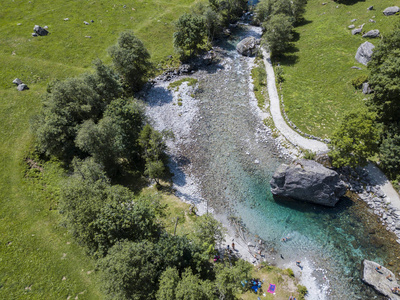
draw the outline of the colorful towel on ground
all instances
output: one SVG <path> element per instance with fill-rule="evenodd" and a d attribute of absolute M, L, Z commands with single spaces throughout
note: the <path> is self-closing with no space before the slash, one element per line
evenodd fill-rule
<path fill-rule="evenodd" d="M 276 285 L 272 284 L 270 284 L 267 292 L 272 293 L 272 294 L 275 293 Z"/>

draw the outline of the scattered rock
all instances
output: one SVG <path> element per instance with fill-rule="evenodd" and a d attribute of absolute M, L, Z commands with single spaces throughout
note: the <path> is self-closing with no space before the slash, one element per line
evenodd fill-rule
<path fill-rule="evenodd" d="M 22 25 L 22 23 L 17 23 L 17 27 L 18 26 Z"/>
<path fill-rule="evenodd" d="M 17 86 L 17 90 L 20 91 L 28 90 L 29 89 L 27 85 L 22 83 L 23 84 L 20 84 Z"/>
<path fill-rule="evenodd" d="M 64 18 L 64 21 L 69 21 L 69 18 Z"/>
<path fill-rule="evenodd" d="M 384 15 L 386 16 L 393 15 L 399 12 L 400 10 L 400 8 L 397 6 L 393 6 L 391 7 L 387 7 L 383 12 Z"/>
<path fill-rule="evenodd" d="M 283 164 L 276 170 L 270 182 L 271 188 L 271 192 L 275 195 L 292 198 L 327 206 L 333 207 L 346 192 L 346 186 L 340 179 L 338 173 L 325 167 L 317 162 L 310 160 L 301 159 L 296 161 L 289 165 Z"/>
<path fill-rule="evenodd" d="M 323 1 L 322 5 L 326 5 L 328 3 L 324 2 Z"/>
<path fill-rule="evenodd" d="M 85 36 L 85 38 L 93 38 L 90 36 Z"/>
<path fill-rule="evenodd" d="M 48 26 L 44 26 L 43 28 L 47 30 L 48 28 Z"/>
<path fill-rule="evenodd" d="M 355 56 L 355 59 L 359 62 L 365 65 L 371 60 L 371 55 L 372 57 L 373 50 L 375 47 L 373 44 L 367 41 L 360 45 Z"/>
<path fill-rule="evenodd" d="M 91 20 L 91 23 L 94 23 L 94 20 Z"/>
<path fill-rule="evenodd" d="M 369 19 L 369 22 L 372 23 L 376 23 L 376 21 L 372 19 Z"/>
<path fill-rule="evenodd" d="M 351 25 L 349 25 L 348 28 L 351 29 L 355 28 L 355 25 L 353 24 Z"/>
<path fill-rule="evenodd" d="M 36 33 L 32 33 L 32 37 L 37 37 L 39 35 Z"/>
<path fill-rule="evenodd" d="M 362 92 L 365 94 L 369 94 L 373 92 L 373 91 L 370 87 L 368 82 L 364 82 L 362 85 Z"/>
<path fill-rule="evenodd" d="M 256 52 L 256 48 L 259 43 L 256 38 L 252 37 L 247 37 L 238 43 L 236 49 L 238 52 L 239 53 L 245 56 L 250 56 L 255 54 Z"/>
<path fill-rule="evenodd" d="M 356 66 L 352 66 L 351 69 L 354 69 L 361 70 L 361 68 Z"/>
<path fill-rule="evenodd" d="M 86 21 L 82 22 L 86 25 L 88 25 L 90 24 Z"/>
<path fill-rule="evenodd" d="M 354 29 L 351 31 L 352 35 L 360 34 L 362 32 L 362 28 L 357 28 L 355 29 Z"/>
<path fill-rule="evenodd" d="M 15 85 L 19 85 L 23 83 L 22 82 L 19 78 L 15 78 L 12 83 L 17 84 Z"/>
<path fill-rule="evenodd" d="M 363 260 L 362 280 L 366 283 L 372 286 L 375 290 L 391 299 L 400 299 L 400 296 L 393 293 L 391 289 L 397 286 L 397 282 L 394 275 L 391 271 L 384 267 L 372 261 Z M 380 267 L 379 272 L 375 269 Z M 392 280 L 387 279 L 388 275 Z"/>
<path fill-rule="evenodd" d="M 357 22 L 357 19 L 353 19 L 349 22 L 354 23 L 356 20 Z"/>
<path fill-rule="evenodd" d="M 48 33 L 48 31 L 40 26 L 39 25 L 35 25 L 33 29 L 35 32 L 36 33 L 41 36 L 46 36 Z"/>
<path fill-rule="evenodd" d="M 380 35 L 380 34 L 379 30 L 371 30 L 366 33 L 362 35 L 362 37 L 375 38 L 379 37 Z"/>
<path fill-rule="evenodd" d="M 371 6 L 366 9 L 368 10 L 373 10 L 373 6 Z"/>

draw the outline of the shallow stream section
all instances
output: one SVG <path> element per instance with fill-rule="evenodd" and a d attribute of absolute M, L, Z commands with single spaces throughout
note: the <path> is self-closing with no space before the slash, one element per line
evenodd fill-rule
<path fill-rule="evenodd" d="M 167 90 L 168 83 L 158 83 L 148 91 L 145 100 L 149 105 L 148 113 L 154 120 L 157 129 L 172 128 L 177 138 L 169 143 L 171 154 L 171 169 L 175 172 L 174 182 L 179 196 L 188 201 L 202 201 L 204 209 L 209 209 L 222 219 L 232 216 L 240 217 L 249 232 L 249 239 L 263 239 L 265 255 L 269 262 L 280 267 L 291 267 L 309 289 L 308 299 L 384 299 L 360 281 L 362 259 L 369 259 L 385 265 L 398 274 L 399 270 L 396 262 L 400 256 L 399 248 L 392 235 L 386 232 L 362 201 L 347 199 L 341 200 L 335 208 L 326 208 L 305 203 L 276 199 L 271 196 L 269 182 L 274 171 L 282 163 L 291 161 L 271 135 L 271 131 L 264 125 L 251 90 L 250 72 L 255 58 L 241 57 L 235 50 L 236 43 L 244 37 L 250 35 L 260 38 L 260 29 L 242 24 L 236 31 L 236 35 L 218 49 L 218 58 L 214 64 L 206 67 L 192 75 L 199 80 L 196 93 L 184 83 L 178 93 L 182 105 L 176 105 L 172 91 Z M 296 266 L 296 261 L 301 261 L 302 269 Z M 281 240 L 286 237 L 290 238 L 285 243 Z"/>

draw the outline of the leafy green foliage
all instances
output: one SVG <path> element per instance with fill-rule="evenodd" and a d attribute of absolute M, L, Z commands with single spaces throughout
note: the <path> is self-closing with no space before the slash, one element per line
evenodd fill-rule
<path fill-rule="evenodd" d="M 375 154 L 378 150 L 381 130 L 375 121 L 377 115 L 364 109 L 359 109 L 361 110 L 351 112 L 345 116 L 340 127 L 334 134 L 329 145 L 331 149 L 330 155 L 332 158 L 332 163 L 334 167 L 349 166 L 355 167 L 359 165 L 365 165 L 367 161 L 367 158 Z"/>
<path fill-rule="evenodd" d="M 199 16 L 185 13 L 178 20 L 175 24 L 176 30 L 173 35 L 174 43 L 175 48 L 180 52 L 189 51 L 190 55 L 194 52 L 195 54 L 204 43 L 205 33 L 205 26 L 203 18 Z"/>
<path fill-rule="evenodd" d="M 307 2 L 306 0 L 296 0 L 292 1 L 288 0 L 262 0 L 257 4 L 256 9 L 256 13 L 255 20 L 259 23 L 263 23 L 267 21 L 275 15 L 283 14 L 289 17 L 292 23 L 297 22 L 301 20 L 305 11 L 305 6 Z"/>
<path fill-rule="evenodd" d="M 362 75 L 361 75 L 353 79 L 352 78 L 351 84 L 355 87 L 353 88 L 359 89 L 361 88 L 363 83 L 368 81 L 368 76 L 364 74 Z"/>
<path fill-rule="evenodd" d="M 374 91 L 370 104 L 375 108 L 378 113 L 379 120 L 387 124 L 398 121 L 398 116 L 400 112 L 400 29 L 400 25 L 398 25 L 390 34 L 386 36 L 374 50 L 371 61 L 369 62 L 368 67 L 371 72 L 369 83 Z"/>
<path fill-rule="evenodd" d="M 213 10 L 211 6 L 206 4 L 202 2 L 197 2 L 192 11 L 195 15 L 197 15 L 201 16 L 204 22 L 208 40 L 209 43 L 211 43 L 215 37 L 219 36 L 221 31 L 222 31 L 222 17 L 214 10 Z"/>
<path fill-rule="evenodd" d="M 382 142 L 380 146 L 380 159 L 381 165 L 387 175 L 392 179 L 396 179 L 400 173 L 400 159 L 399 161 L 400 153 L 400 131 L 398 126 L 391 126 L 386 132 Z"/>
<path fill-rule="evenodd" d="M 171 268 L 169 267 L 164 271 L 160 277 L 159 286 L 159 288 L 156 295 L 156 299 L 159 300 L 175 300 L 176 298 L 176 288 L 180 280 L 179 273 L 177 269 L 175 268 Z"/>
<path fill-rule="evenodd" d="M 119 35 L 117 44 L 109 48 L 109 53 L 112 58 L 115 68 L 123 77 L 125 85 L 134 92 L 139 91 L 140 89 L 146 81 L 151 71 L 150 55 L 141 40 L 136 37 L 132 31 L 125 31 Z"/>
<path fill-rule="evenodd" d="M 79 152 L 74 143 L 74 140 L 80 125 L 86 120 L 91 119 L 95 121 L 99 120 L 108 104 L 116 97 L 120 96 L 122 92 L 117 75 L 108 67 L 102 64 L 101 61 L 95 61 L 95 74 L 85 74 L 80 77 L 53 82 L 46 95 L 42 112 L 34 120 L 33 127 L 38 143 L 39 150 L 49 155 L 53 155 L 65 159 L 70 159 Z"/>
<path fill-rule="evenodd" d="M 107 252 L 117 241 L 127 239 L 133 241 L 139 241 L 144 239 L 151 240 L 156 240 L 161 229 L 156 220 L 156 208 L 151 204 L 144 201 L 135 201 L 134 195 L 131 191 L 124 187 L 116 185 L 111 185 L 101 166 L 91 158 L 84 161 L 74 160 L 74 174 L 66 181 L 61 190 L 60 205 L 61 212 L 65 215 L 66 222 L 68 227 L 79 242 L 86 247 L 89 253 L 99 256 L 104 256 Z"/>
<path fill-rule="evenodd" d="M 103 281 L 104 291 L 108 299 L 130 299 L 134 300 L 149 299 L 153 299 L 155 295 L 157 288 L 158 271 L 157 264 L 154 259 L 155 255 L 154 250 L 154 244 L 147 241 L 136 243 L 129 241 L 123 241 L 118 243 L 110 249 L 109 254 L 105 257 L 99 260 L 98 267 L 103 270 Z"/>
<path fill-rule="evenodd" d="M 176 289 L 176 300 L 201 300 L 218 299 L 214 295 L 214 288 L 213 283 L 208 280 L 201 280 L 199 275 L 193 274 L 192 269 L 186 269 L 182 275 L 182 279 L 179 282 Z"/>
<path fill-rule="evenodd" d="M 205 214 L 200 216 L 197 221 L 193 233 L 193 238 L 199 243 L 203 245 L 204 249 L 208 249 L 211 244 L 213 247 L 217 244 L 221 244 L 224 240 L 225 230 L 221 223 L 214 219 L 211 214 Z"/>
<path fill-rule="evenodd" d="M 302 285 L 298 285 L 297 288 L 300 295 L 299 298 L 300 299 L 302 300 L 305 299 L 305 295 L 309 292 L 308 291 L 306 287 Z"/>
<path fill-rule="evenodd" d="M 264 35 L 269 47 L 269 48 L 273 55 L 276 55 L 280 53 L 285 51 L 289 47 L 291 39 L 292 41 L 293 36 L 292 32 L 293 28 L 291 17 L 283 14 L 278 14 L 272 16 L 269 21 L 264 24 L 266 31 Z"/>
<path fill-rule="evenodd" d="M 224 26 L 226 26 L 235 21 L 239 19 L 243 12 L 247 10 L 247 1 L 245 0 L 209 0 L 209 3 L 212 9 L 221 16 L 221 21 Z"/>
<path fill-rule="evenodd" d="M 244 291 L 241 281 L 250 281 L 252 268 L 251 264 L 243 260 L 239 260 L 231 266 L 228 265 L 218 264 L 215 267 L 216 277 L 215 284 L 219 294 L 219 299 L 237 299 L 236 295 L 239 293 Z"/>
<path fill-rule="evenodd" d="M 166 147 L 163 134 L 155 130 L 148 124 L 146 124 L 140 134 L 138 142 L 142 149 L 142 156 L 145 161 L 145 169 L 144 173 L 150 178 L 156 180 L 157 184 L 159 179 L 165 178 L 166 174 L 166 165 L 168 157 L 165 155 Z"/>

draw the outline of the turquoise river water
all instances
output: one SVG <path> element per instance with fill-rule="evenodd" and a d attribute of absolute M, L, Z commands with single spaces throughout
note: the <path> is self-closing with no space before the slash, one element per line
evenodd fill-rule
<path fill-rule="evenodd" d="M 308 278 L 319 291 L 310 293 L 308 299 L 383 299 L 369 287 L 361 282 L 360 275 L 362 259 L 369 259 L 385 265 L 394 261 L 399 254 L 397 245 L 389 240 L 394 238 L 382 229 L 376 218 L 362 202 L 345 199 L 341 200 L 335 208 L 326 208 L 309 204 L 274 199 L 270 191 L 269 182 L 274 171 L 280 164 L 287 161 L 278 149 L 274 140 L 249 102 L 252 97 L 249 89 L 250 69 L 253 59 L 241 57 L 235 50 L 236 42 L 247 35 L 259 36 L 259 32 L 250 26 L 244 26 L 243 30 L 238 29 L 235 36 L 222 46 L 220 63 L 200 72 L 198 76 L 200 89 L 196 96 L 200 101 L 197 119 L 192 129 L 193 142 L 181 149 L 191 164 L 192 175 L 199 179 L 202 196 L 217 213 L 239 216 L 252 234 L 263 239 L 276 256 L 274 263 L 279 266 L 293 266 L 296 259 L 305 262 L 309 271 Z M 280 240 L 288 235 L 290 240 L 284 243 Z"/>

